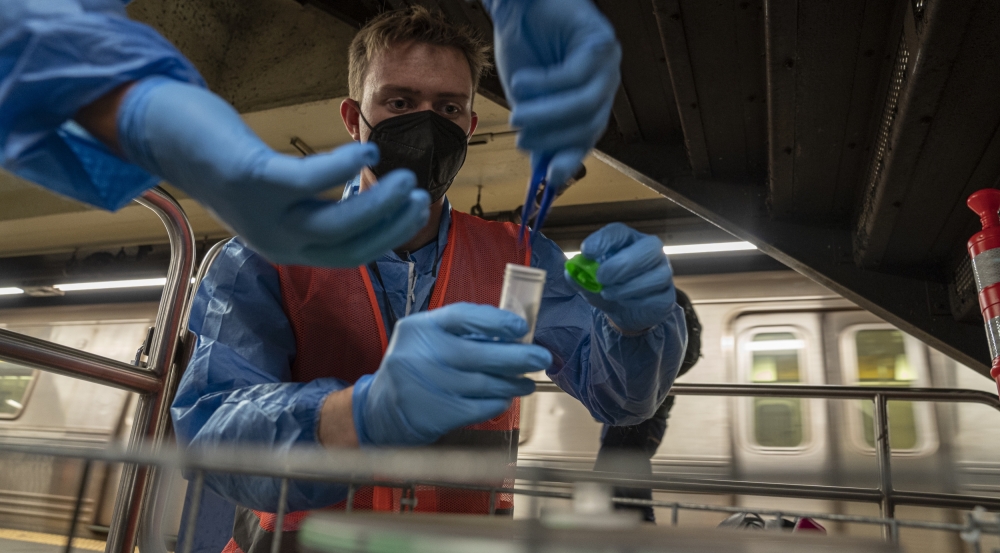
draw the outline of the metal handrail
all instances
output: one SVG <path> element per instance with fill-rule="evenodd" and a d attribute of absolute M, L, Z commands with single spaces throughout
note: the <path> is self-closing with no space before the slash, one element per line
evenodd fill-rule
<path fill-rule="evenodd" d="M 984 497 L 893 490 L 891 476 L 891 452 L 889 434 L 887 402 L 893 400 L 977 403 L 991 406 L 1000 412 L 1000 398 L 995 394 L 974 390 L 960 389 L 910 388 L 882 386 L 863 386 L 772 384 L 718 384 L 676 383 L 670 390 L 669 395 L 719 396 L 730 397 L 773 397 L 871 400 L 874 404 L 873 420 L 879 485 L 877 489 L 750 482 L 728 482 L 720 486 L 718 481 L 690 479 L 684 487 L 676 483 L 669 489 L 688 492 L 719 493 L 719 489 L 744 490 L 746 494 L 805 498 L 854 500 L 879 502 L 881 518 L 893 519 L 896 504 L 942 507 L 969 508 L 978 505 L 1000 508 L 1000 499 Z M 540 392 L 563 391 L 553 383 L 538 382 L 535 389 Z M 893 539 L 892 528 L 887 524 L 882 528 L 885 539 Z M 657 484 L 654 480 L 645 479 L 646 483 Z M 654 486 L 647 486 L 654 489 L 667 489 Z"/>
<path fill-rule="evenodd" d="M 7 330 L 0 328 L 0 359 L 28 367 L 48 371 L 137 393 L 154 393 L 161 388 L 161 382 L 159 378 L 147 371 L 125 363 Z"/>
<path fill-rule="evenodd" d="M 171 445 L 145 444 L 140 449 L 112 447 L 104 449 L 76 446 L 28 445 L 15 442 L 0 442 L 0 453 L 87 460 L 104 463 L 122 463 L 146 465 L 167 471 L 175 470 L 275 477 L 303 481 L 349 482 L 359 480 L 390 484 L 394 481 L 442 482 L 452 485 L 473 482 L 501 482 L 512 475 L 506 454 L 462 449 L 432 448 L 327 448 L 303 446 L 280 451 L 251 444 L 200 448 L 190 448 Z"/>
<path fill-rule="evenodd" d="M 948 531 L 959 533 L 962 541 L 970 544 L 974 550 L 979 552 L 981 533 L 1000 535 L 1000 523 L 980 520 L 982 513 L 966 513 L 966 524 L 947 523 L 918 520 L 891 519 L 858 515 L 849 515 L 792 510 L 767 509 L 743 506 L 736 507 L 700 504 L 672 501 L 664 501 L 613 497 L 612 502 L 619 505 L 650 507 L 658 507 L 671 509 L 671 526 L 678 526 L 678 513 L 680 509 L 737 514 L 749 512 L 761 516 L 808 518 L 838 522 L 870 524 L 891 527 L 891 540 L 898 543 L 900 528 Z M 556 492 L 517 489 L 513 492 L 533 496 L 572 500 L 572 494 Z"/>
<path fill-rule="evenodd" d="M 159 443 L 168 428 L 168 408 L 176 386 L 177 372 L 174 368 L 186 300 L 192 277 L 195 253 L 194 235 L 183 209 L 171 196 L 160 188 L 147 190 L 136 202 L 153 211 L 166 227 L 171 249 L 171 258 L 156 319 L 147 368 L 138 368 L 107 358 L 0 329 L 0 358 L 34 368 L 140 393 L 128 447 L 134 449 L 147 442 Z M 106 553 L 132 553 L 140 524 L 153 510 L 148 500 L 150 487 L 156 485 L 156 475 L 149 467 L 128 464 L 123 469 L 106 548 Z"/>
<path fill-rule="evenodd" d="M 193 231 L 181 206 L 162 189 L 156 188 L 148 191 L 135 201 L 153 211 L 165 226 L 171 249 L 171 259 L 157 314 L 154 333 L 148 357 L 147 368 L 161 379 L 163 386 L 156 393 L 140 396 L 128 447 L 137 448 L 144 442 L 161 443 L 169 426 L 169 409 L 179 377 L 175 362 L 182 334 L 187 329 L 181 328 L 194 270 L 196 248 Z M 124 467 L 105 553 L 132 553 L 138 536 L 144 541 L 155 545 L 158 540 L 139 535 L 140 521 L 145 521 L 144 528 L 158 527 L 164 498 L 157 504 L 151 504 L 152 493 L 165 473 L 140 466 L 128 465 Z M 148 545 L 142 551 L 155 551 Z M 158 549 L 164 549 L 161 541 Z"/>
<path fill-rule="evenodd" d="M 184 310 L 184 318 L 181 328 L 186 329 L 189 327 L 189 320 L 194 300 L 201 283 L 204 279 L 208 271 L 225 246 L 231 239 L 224 239 L 217 242 L 206 251 L 196 271 Z"/>
<path fill-rule="evenodd" d="M 534 498 L 572 499 L 571 493 L 540 488 L 541 483 L 572 484 L 590 482 L 622 487 L 646 487 L 662 491 L 801 497 L 835 500 L 879 502 L 879 491 L 872 489 L 724 481 L 711 481 L 663 476 L 636 478 L 629 474 L 539 467 L 518 467 L 511 472 L 505 455 L 438 449 L 340 449 L 302 448 L 284 451 L 248 446 L 194 450 L 174 446 L 144 447 L 137 450 L 26 445 L 0 442 L 0 453 L 75 458 L 87 462 L 143 464 L 164 473 L 183 469 L 194 473 L 196 498 L 205 484 L 205 474 L 222 472 L 278 478 L 284 490 L 290 481 L 342 482 L 348 486 L 348 496 L 360 487 L 374 485 L 408 490 L 421 485 L 441 486 L 490 492 L 492 496 L 507 493 Z M 1000 529 L 995 523 L 979 522 L 967 517 L 966 524 L 900 520 L 895 518 L 800 512 L 794 509 L 781 510 L 694 504 L 672 501 L 613 498 L 615 503 L 673 509 L 672 524 L 676 526 L 678 509 L 688 509 L 734 513 L 741 512 L 781 516 L 808 516 L 816 519 L 874 524 L 889 528 L 889 539 L 898 541 L 899 528 L 908 527 L 972 533 L 978 528 L 996 534 Z M 895 503 L 969 509 L 979 506 L 997 508 L 1000 498 L 993 498 L 909 492 L 896 492 Z M 195 530 L 199 504 L 195 500 L 183 523 L 189 537 Z M 283 527 L 282 499 L 277 508 L 276 527 Z M 146 543 L 141 551 L 160 551 L 164 547 Z M 523 484 L 513 487 L 499 482 L 512 478 Z M 823 490 L 824 494 L 799 495 L 802 490 Z M 158 528 L 146 528 L 143 533 L 155 538 Z M 178 550 L 182 553 L 190 552 L 190 539 Z M 166 490 L 161 486 L 159 495 L 166 496 Z M 962 539 L 977 541 L 977 536 L 966 537 Z M 274 542 L 281 543 L 276 533 Z"/>
<path fill-rule="evenodd" d="M 219 255 L 224 247 L 229 243 L 231 239 L 223 239 L 213 245 L 205 254 L 197 270 L 194 282 L 195 285 L 200 285 L 201 281 L 204 279 L 215 260 Z"/>
<path fill-rule="evenodd" d="M 517 467 L 516 478 L 520 480 L 536 480 L 569 483 L 583 480 L 614 485 L 616 487 L 630 487 L 682 493 L 701 493 L 727 495 L 745 495 L 840 501 L 879 503 L 882 499 L 882 492 L 876 488 L 798 484 L 653 475 L 637 478 L 633 475 L 609 472 L 593 472 L 584 470 L 530 467 Z M 893 490 L 892 497 L 894 505 L 905 505 L 931 507 L 969 509 L 979 506 L 993 510 L 1000 510 L 1000 497 Z"/>
<path fill-rule="evenodd" d="M 852 399 L 873 400 L 879 395 L 891 400 L 978 403 L 988 405 L 1000 412 L 1000 398 L 997 394 L 976 390 L 953 388 L 906 388 L 887 386 L 804 385 L 790 384 L 730 384 L 676 383 L 670 388 L 669 395 L 718 396 L 745 397 L 776 397 L 834 399 Z M 552 382 L 536 382 L 536 392 L 562 392 L 560 388 Z"/>

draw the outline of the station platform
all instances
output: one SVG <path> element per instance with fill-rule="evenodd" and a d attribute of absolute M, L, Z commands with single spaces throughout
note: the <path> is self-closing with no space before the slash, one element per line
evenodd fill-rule
<path fill-rule="evenodd" d="M 65 551 L 66 539 L 64 535 L 6 529 L 0 528 L 0 551 L 7 553 L 61 553 Z M 100 540 L 76 538 L 73 545 L 72 553 L 87 553 L 95 551 L 104 551 L 105 542 Z"/>

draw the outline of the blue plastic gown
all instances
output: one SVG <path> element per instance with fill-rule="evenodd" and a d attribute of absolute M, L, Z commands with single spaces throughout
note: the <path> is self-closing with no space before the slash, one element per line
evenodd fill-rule
<path fill-rule="evenodd" d="M 254 443 L 279 451 L 317 444 L 317 424 L 322 402 L 329 393 L 348 387 L 348 383 L 331 377 L 306 383 L 291 383 L 290 367 L 295 355 L 295 339 L 282 306 L 278 274 L 274 267 L 236 238 L 226 245 L 197 291 L 189 326 L 199 339 L 171 410 L 178 439 L 197 448 L 226 443 Z M 668 321 L 639 336 L 624 336 L 612 328 L 602 313 L 592 307 L 563 280 L 564 255 L 555 243 L 541 235 L 533 242 L 532 265 L 549 271 L 534 340 L 553 352 L 554 363 L 547 373 L 557 385 L 582 402 L 598 421 L 619 425 L 636 424 L 650 417 L 666 397 L 682 359 L 687 337 L 682 309 L 676 306 Z M 446 205 L 437 241 L 403 257 L 390 252 L 376 261 L 387 292 L 373 275 L 372 281 L 384 321 L 391 321 L 384 297 L 397 318 L 427 309 L 450 224 L 450 207 Z M 269 478 L 208 474 L 206 484 L 223 497 L 255 509 L 275 512 L 279 495 L 279 481 Z M 292 510 L 320 508 L 341 501 L 347 494 L 343 486 L 301 482 L 290 486 L 287 507 Z"/>
<path fill-rule="evenodd" d="M 0 5 L 0 163 L 5 169 L 58 193 L 100 208 L 117 210 L 160 179 L 116 156 L 72 121 L 77 111 L 120 85 L 156 74 L 204 87 L 204 82 L 194 66 L 175 48 L 152 28 L 127 18 L 123 0 L 1 0 Z"/>

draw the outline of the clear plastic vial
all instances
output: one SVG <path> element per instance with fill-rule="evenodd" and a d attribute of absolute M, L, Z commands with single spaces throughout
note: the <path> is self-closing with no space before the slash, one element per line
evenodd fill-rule
<path fill-rule="evenodd" d="M 529 331 L 520 341 L 527 344 L 532 342 L 547 272 L 544 270 L 511 263 L 506 265 L 504 281 L 500 301 L 500 308 L 514 313 L 524 318 L 529 326 Z"/>

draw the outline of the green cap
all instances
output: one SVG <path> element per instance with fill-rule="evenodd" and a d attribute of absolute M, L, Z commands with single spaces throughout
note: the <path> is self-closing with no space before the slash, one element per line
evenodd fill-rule
<path fill-rule="evenodd" d="M 578 254 L 565 262 L 565 268 L 571 277 L 586 290 L 595 293 L 600 292 L 603 288 L 596 275 L 597 271 L 600 266 L 598 262 L 585 257 L 581 254 Z"/>

